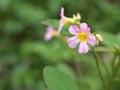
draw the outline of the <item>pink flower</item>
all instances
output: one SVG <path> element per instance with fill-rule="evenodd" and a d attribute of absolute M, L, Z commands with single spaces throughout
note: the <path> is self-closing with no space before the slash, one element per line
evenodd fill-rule
<path fill-rule="evenodd" d="M 58 32 L 59 34 L 64 24 L 66 23 L 64 19 L 65 18 L 64 13 L 64 8 L 62 6 L 60 16 L 61 17 L 58 29 Z"/>
<path fill-rule="evenodd" d="M 71 18 L 64 16 L 64 8 L 62 6 L 60 14 L 61 19 L 60 20 L 58 30 L 58 32 L 59 34 L 61 30 L 64 25 L 68 24 L 72 25 L 70 24 L 74 25 L 72 24 L 79 25 L 80 24 L 79 19 L 80 21 L 81 17 L 79 13 L 76 14 L 78 15 L 73 15 L 73 18 Z"/>
<path fill-rule="evenodd" d="M 87 53 L 89 49 L 89 48 L 87 44 L 87 43 L 91 45 L 91 46 L 95 46 L 96 45 L 96 41 L 95 36 L 90 33 L 90 29 L 86 23 L 81 23 L 80 25 L 80 29 L 75 25 L 70 26 L 69 31 L 71 34 L 76 35 L 72 37 L 69 37 L 67 40 L 69 47 L 74 48 L 80 43 L 78 51 L 80 54 Z"/>
<path fill-rule="evenodd" d="M 46 32 L 44 38 L 47 42 L 48 41 L 53 37 L 53 33 L 54 29 L 52 26 L 48 26 L 46 30 Z"/>

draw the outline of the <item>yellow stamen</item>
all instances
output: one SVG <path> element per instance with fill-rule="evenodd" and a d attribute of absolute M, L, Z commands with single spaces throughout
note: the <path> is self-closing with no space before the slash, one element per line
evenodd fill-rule
<path fill-rule="evenodd" d="M 86 42 L 86 41 L 88 37 L 86 33 L 82 32 L 81 32 L 79 33 L 78 34 L 78 39 L 82 42 Z"/>

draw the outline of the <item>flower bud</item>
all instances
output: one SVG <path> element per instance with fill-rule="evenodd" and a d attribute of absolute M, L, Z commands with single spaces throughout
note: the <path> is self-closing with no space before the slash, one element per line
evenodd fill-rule
<path fill-rule="evenodd" d="M 103 37 L 101 36 L 103 35 L 97 34 L 95 35 L 96 39 L 96 42 L 98 46 L 99 42 L 104 41 Z"/>
<path fill-rule="evenodd" d="M 104 41 L 102 35 L 98 34 L 96 34 L 96 37 L 98 41 Z"/>

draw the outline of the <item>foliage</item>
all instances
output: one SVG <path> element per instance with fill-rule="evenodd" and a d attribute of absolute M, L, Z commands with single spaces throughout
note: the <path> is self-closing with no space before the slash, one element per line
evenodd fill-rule
<path fill-rule="evenodd" d="M 120 24 L 119 26 L 120 20 L 120 4 L 119 0 L 75 0 L 77 1 L 71 0 L 0 0 L 0 90 L 45 90 L 50 88 L 54 90 L 59 90 L 58 87 L 54 87 L 54 82 L 50 82 L 53 85 L 49 86 L 49 80 L 52 79 L 48 74 L 50 69 L 53 75 L 54 75 L 53 80 L 64 80 L 61 84 L 65 84 L 65 87 L 72 88 L 68 90 L 78 90 L 79 86 L 79 90 L 101 90 L 101 86 L 97 71 L 93 57 L 90 52 L 86 55 L 81 55 L 77 54 L 77 50 L 69 49 L 65 41 L 62 40 L 55 37 L 50 41 L 44 41 L 44 35 L 46 31 L 46 25 L 52 25 L 57 31 L 60 16 L 59 15 L 60 9 L 62 6 L 65 7 L 65 14 L 68 16 L 72 16 L 73 13 L 79 12 L 82 17 L 82 22 L 87 22 L 93 31 L 100 32 L 104 37 L 105 41 L 103 43 L 99 43 L 103 46 L 112 48 L 115 44 L 116 45 L 120 46 Z M 102 52 L 98 52 L 101 58 L 107 65 L 110 70 L 110 62 L 109 58 L 114 56 L 112 52 L 108 52 L 104 53 Z M 120 71 L 118 77 L 115 81 L 114 90 L 118 90 L 120 89 L 119 85 L 120 81 Z M 102 65 L 100 67 L 102 70 L 105 79 L 108 80 L 106 73 Z M 68 35 L 68 30 L 67 32 L 68 27 L 63 27 L 63 34 Z M 48 77 L 48 81 L 43 79 L 43 70 L 44 68 L 45 77 Z M 81 68 L 77 68 L 77 67 L 79 62 Z M 47 65 L 54 66 L 49 68 L 48 69 Z M 62 74 L 64 78 L 59 78 Z M 77 87 L 75 83 L 79 83 Z M 56 20 L 52 20 L 53 17 Z M 72 84 L 71 80 L 74 81 Z M 46 81 L 47 83 L 48 86 L 46 86 Z M 106 57 L 108 59 L 105 61 Z M 64 89 L 67 90 L 69 89 Z M 73 88 L 72 85 L 73 84 Z"/>

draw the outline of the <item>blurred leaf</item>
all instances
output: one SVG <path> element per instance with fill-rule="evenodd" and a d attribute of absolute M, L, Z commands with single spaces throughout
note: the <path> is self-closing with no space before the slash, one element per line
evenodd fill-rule
<path fill-rule="evenodd" d="M 0 90 L 4 90 L 4 87 L 3 87 L 5 83 L 4 81 L 5 80 L 0 78 Z"/>
<path fill-rule="evenodd" d="M 5 31 L 5 33 L 10 33 L 19 32 L 23 30 L 24 26 L 23 27 L 22 23 L 19 22 L 14 20 L 7 20 L 4 22 L 4 26 L 3 27 Z"/>
<path fill-rule="evenodd" d="M 71 68 L 66 64 L 58 64 L 57 67 L 58 69 L 70 77 L 71 79 L 76 80 L 76 78 L 75 74 Z"/>
<path fill-rule="evenodd" d="M 99 33 L 103 36 L 104 40 L 105 41 L 101 42 L 108 46 L 120 45 L 120 41 L 117 36 L 118 35 L 115 35 L 111 33 L 103 31 L 99 31 Z"/>
<path fill-rule="evenodd" d="M 19 65 L 13 69 L 11 77 L 11 80 L 13 88 L 16 89 L 22 84 L 23 78 L 26 73 L 26 72 L 28 69 L 28 67 L 24 65 L 20 66 L 22 65 L 19 66 Z"/>
<path fill-rule="evenodd" d="M 53 26 L 54 28 L 58 29 L 59 21 L 60 20 L 52 19 L 48 19 L 44 21 L 42 21 L 42 24 L 49 26 Z"/>
<path fill-rule="evenodd" d="M 119 43 L 120 41 L 120 33 L 119 31 L 118 35 Z"/>
<path fill-rule="evenodd" d="M 16 64 L 17 60 L 18 62 L 18 58 L 17 55 L 15 55 L 11 54 L 11 56 L 9 53 L 8 55 L 4 55 L 0 56 L 0 66 L 6 66 L 9 65 L 7 66 L 12 65 Z"/>
<path fill-rule="evenodd" d="M 46 13 L 42 8 L 38 8 L 32 5 L 24 3 L 15 3 L 14 6 L 14 11 L 16 16 L 21 20 L 27 23 L 30 23 L 39 25 L 41 20 L 45 19 L 46 17 Z"/>
<path fill-rule="evenodd" d="M 99 87 L 101 87 L 100 84 L 101 84 L 99 80 L 99 77 L 91 76 L 90 76 L 86 75 L 88 76 L 83 76 L 83 82 L 82 79 L 80 84 L 81 90 L 103 90 Z M 94 81 L 94 82 L 93 83 L 93 81 Z"/>
<path fill-rule="evenodd" d="M 51 67 L 47 67 L 44 69 L 44 73 L 42 74 L 44 74 L 44 78 L 47 85 L 51 90 L 79 90 L 77 84 L 76 86 L 76 82 L 69 77 L 58 69 L 56 68 Z"/>
<path fill-rule="evenodd" d="M 37 82 L 37 87 L 36 85 L 37 89 L 38 90 L 45 90 L 46 87 L 44 82 L 39 80 L 39 82 Z"/>
<path fill-rule="evenodd" d="M 46 6 L 48 9 L 50 15 L 57 14 L 55 13 L 59 11 L 61 6 L 62 6 L 63 1 L 61 0 L 49 0 L 45 3 L 48 4 Z M 56 6 L 57 6 L 57 7 L 56 8 Z M 54 16 L 53 15 L 53 17 L 54 17 Z"/>
<path fill-rule="evenodd" d="M 61 34 L 67 36 L 73 36 L 69 31 L 69 29 L 70 25 L 67 25 L 63 26 L 63 27 L 61 31 Z"/>
<path fill-rule="evenodd" d="M 0 0 L 0 8 L 4 11 L 6 11 L 8 8 L 10 4 L 11 0 Z"/>
<path fill-rule="evenodd" d="M 35 87 L 33 86 L 35 82 L 34 81 L 34 77 L 32 72 L 31 74 L 31 71 L 28 66 L 27 64 L 26 65 L 24 61 L 24 64 L 17 65 L 13 70 L 12 72 L 11 79 L 12 85 L 15 90 L 19 88 L 20 88 L 23 84 L 25 88 L 28 88 L 28 90 L 32 90 L 34 89 L 31 89 Z M 27 63 L 29 62 L 25 62 Z"/>
<path fill-rule="evenodd" d="M 68 60 L 70 58 L 70 54 L 64 46 L 65 45 L 62 46 L 61 44 L 63 43 L 57 42 L 56 41 L 54 42 L 50 44 L 51 43 L 45 44 L 47 43 L 32 42 L 27 42 L 23 43 L 22 47 L 21 48 L 21 55 L 24 57 L 29 56 L 31 54 L 35 54 L 41 56 L 42 56 L 49 61 L 53 61 L 56 62 L 54 61 Z"/>

